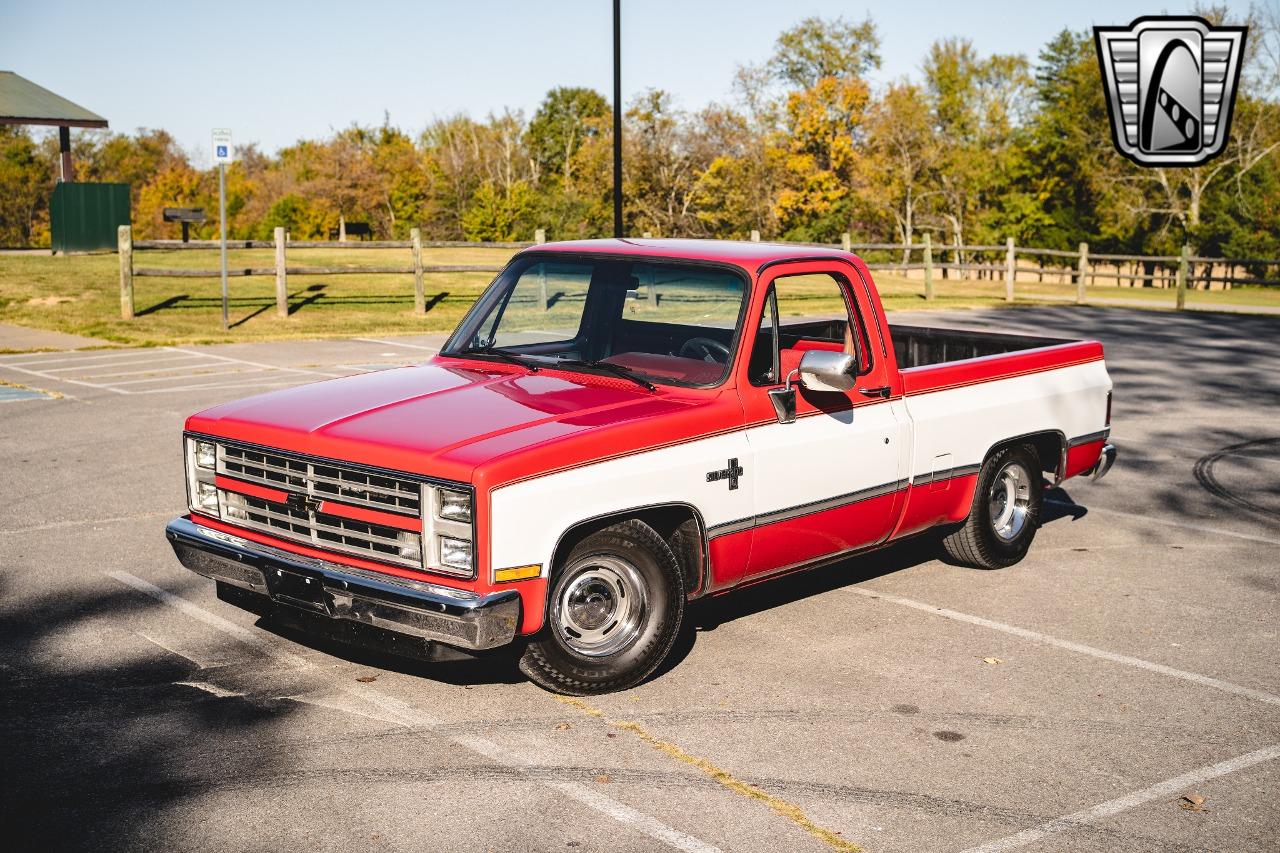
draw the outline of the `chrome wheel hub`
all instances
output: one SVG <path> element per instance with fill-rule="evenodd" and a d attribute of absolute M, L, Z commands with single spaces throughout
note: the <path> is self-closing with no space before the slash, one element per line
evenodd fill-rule
<path fill-rule="evenodd" d="M 989 496 L 989 517 L 993 532 L 1003 541 L 1011 541 L 1017 538 L 1028 522 L 1032 483 L 1030 475 L 1022 465 L 1016 462 L 1010 462 L 1003 467 L 994 478 Z"/>
<path fill-rule="evenodd" d="M 593 555 L 583 558 L 566 569 L 567 579 L 553 604 L 552 625 L 562 642 L 574 651 L 587 656 L 605 656 L 621 650 L 634 641 L 643 627 L 648 608 L 646 586 L 638 569 L 629 562 L 613 555 Z"/>

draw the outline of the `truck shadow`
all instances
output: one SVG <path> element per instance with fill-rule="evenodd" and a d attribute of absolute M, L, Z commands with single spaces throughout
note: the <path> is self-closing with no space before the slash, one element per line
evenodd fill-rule
<path fill-rule="evenodd" d="M 167 650 L 143 633 L 133 637 L 128 627 L 153 617 L 160 606 L 133 590 L 110 584 L 100 588 L 62 588 L 34 595 L 0 576 L 0 711 L 5 744 L 4 772 L 0 774 L 0 828 L 9 850 L 89 850 L 104 846 L 164 848 L 155 838 L 173 830 L 173 815 L 185 812 L 202 797 L 225 788 L 276 784 L 297 767 L 289 751 L 262 747 L 282 735 L 299 705 L 264 695 L 210 692 L 198 685 L 217 679 L 217 668 L 206 668 Z M 92 640 L 96 636 L 131 652 L 106 657 Z"/>

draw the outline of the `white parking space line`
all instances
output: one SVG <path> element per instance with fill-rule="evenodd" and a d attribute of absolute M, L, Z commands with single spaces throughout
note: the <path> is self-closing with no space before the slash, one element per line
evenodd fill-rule
<path fill-rule="evenodd" d="M 440 732 L 440 721 L 403 700 L 373 688 L 354 689 L 344 684 L 338 688 L 348 695 L 370 703 L 391 714 L 400 725 L 413 729 L 422 729 L 483 756 L 497 764 L 519 770 L 527 770 L 534 762 L 481 736 Z M 720 849 L 673 828 L 642 812 L 576 782 L 553 782 L 537 780 L 567 797 L 657 840 L 686 853 L 720 853 Z M 277 648 L 274 644 L 252 632 L 132 574 L 122 571 L 107 571 L 108 576 L 176 610 L 260 651 L 267 656 L 295 668 L 315 669 L 310 662 Z"/>
<path fill-rule="evenodd" d="M 139 350 L 135 349 L 122 350 L 98 354 L 86 354 L 82 352 L 23 354 L 7 356 L 0 356 L 0 364 L 13 365 L 33 365 L 63 363 L 72 361 L 79 362 L 88 362 L 116 358 L 138 354 Z"/>
<path fill-rule="evenodd" d="M 218 378 L 228 375 L 245 375 L 261 373 L 270 369 L 266 368 L 238 369 L 234 368 L 225 369 L 192 371 L 179 376 L 175 375 L 158 376 L 115 382 L 111 383 L 116 386 L 124 386 L 169 381 L 197 380 L 207 377 Z"/>
<path fill-rule="evenodd" d="M 710 853 L 719 849 L 692 836 L 674 829 L 650 816 L 576 782 L 545 782 L 548 786 L 576 801 L 608 816 L 674 848 L 691 853 Z M 477 735 L 457 734 L 444 737 L 499 764 L 525 770 L 536 763 L 510 746 L 501 746 L 486 738 Z M 360 696 L 402 720 L 405 725 L 427 729 L 438 727 L 440 723 L 418 709 L 399 699 L 375 690 L 368 691 L 347 689 L 351 695 Z"/>
<path fill-rule="evenodd" d="M 153 363 L 149 363 L 148 367 L 140 369 L 124 371 L 118 371 L 112 370 L 106 373 L 97 373 L 79 376 L 80 378 L 89 381 L 112 380 L 117 377 L 144 374 L 149 374 L 164 371 L 180 370 L 199 367 L 200 361 L 191 356 L 180 356 L 184 360 L 183 364 L 166 363 L 158 367 Z"/>
<path fill-rule="evenodd" d="M 170 361 L 177 359 L 191 360 L 198 357 L 190 355 L 157 355 L 157 350 L 131 354 L 130 358 L 122 358 L 108 362 L 96 362 L 87 366 L 88 370 L 109 370 L 119 367 L 130 367 L 138 365 L 147 365 Z M 41 368 L 44 373 L 54 374 L 81 371 L 86 369 L 86 365 L 77 363 L 67 367 L 49 368 Z"/>
<path fill-rule="evenodd" d="M 268 364 L 211 353 L 203 353 L 172 347 L 171 351 L 203 356 L 228 362 L 289 372 L 328 377 L 333 378 L 340 378 L 344 374 L 337 374 L 313 369 L 288 367 Z"/>
<path fill-rule="evenodd" d="M 427 346 L 394 341 L 381 339 L 358 338 L 354 338 L 354 340 L 366 343 L 372 343 L 389 346 L 429 351 L 434 353 L 439 351 L 440 347 Z"/>
<path fill-rule="evenodd" d="M 1124 796 L 1051 821 L 1007 837 L 968 849 L 963 853 L 996 853 L 1021 847 L 1041 840 L 1049 836 L 1100 821 L 1152 801 L 1175 795 L 1195 785 L 1262 763 L 1280 758 L 1280 744 L 1276 744 L 1212 765 L 1198 769 Z"/>
<path fill-rule="evenodd" d="M 212 353 L 201 352 L 174 347 L 144 350 L 139 349 L 88 356 L 69 353 L 61 357 L 19 361 L 0 360 L 0 369 L 8 369 L 44 379 L 123 394 L 147 394 L 191 391 L 203 388 L 264 388 L 297 383 L 306 379 L 335 378 L 348 374 L 324 370 L 274 365 Z M 246 381 L 237 383 L 216 382 L 233 375 L 243 376 Z M 140 376 L 134 380 L 121 377 Z"/>
<path fill-rule="evenodd" d="M 104 573 L 121 583 L 134 589 L 255 649 L 278 662 L 297 669 L 309 669 L 313 666 L 309 661 L 281 649 L 257 634 L 227 620 L 128 572 L 113 570 Z"/>
<path fill-rule="evenodd" d="M 143 395 L 205 390 L 245 388 L 259 388 L 264 389 L 282 386 L 291 386 L 299 384 L 299 380 L 295 377 L 273 379 L 269 377 L 263 377 L 264 381 L 250 382 L 240 382 L 220 384 L 190 384 L 173 387 L 129 391 L 124 393 L 136 395 Z"/>
<path fill-rule="evenodd" d="M 3 364 L 2 367 L 44 379 L 67 383 L 99 390 L 107 390 L 119 394 L 127 394 L 130 392 L 110 386 L 66 378 L 53 376 L 45 372 L 41 372 L 10 364 Z"/>
<path fill-rule="evenodd" d="M 1100 649 L 1007 624 L 866 588 L 850 587 L 849 592 L 918 610 L 945 618 L 995 630 L 1047 645 L 1176 678 L 1269 704 L 1280 705 L 1280 696 L 1251 688 L 1233 684 L 1211 677 Z"/>
<path fill-rule="evenodd" d="M 1164 519 L 1147 514 L 1134 513 L 1118 510 L 1092 506 L 1087 508 L 1088 512 L 1096 512 L 1138 520 L 1145 523 L 1150 522 L 1197 532 L 1275 545 L 1280 545 L 1280 538 L 1234 532 L 1211 526 Z M 1071 509 L 1075 504 L 1045 499 L 1044 504 Z"/>

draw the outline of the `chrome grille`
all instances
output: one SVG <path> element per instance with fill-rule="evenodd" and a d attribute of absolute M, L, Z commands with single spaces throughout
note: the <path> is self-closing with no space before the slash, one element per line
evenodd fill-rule
<path fill-rule="evenodd" d="M 325 463 L 307 461 L 265 451 L 236 446 L 219 444 L 218 472 L 235 478 L 276 488 L 301 492 L 321 498 L 329 498 L 350 504 L 416 517 L 421 514 L 421 493 L 419 485 L 413 481 Z"/>
<path fill-rule="evenodd" d="M 421 532 L 357 520 L 319 511 L 323 501 L 357 507 L 365 507 L 415 520 L 420 519 L 422 489 L 418 482 L 322 461 L 307 460 L 263 450 L 218 442 L 217 474 L 311 499 L 307 504 L 294 505 L 293 497 L 286 503 L 242 493 L 231 487 L 218 489 L 221 518 L 233 524 L 322 549 L 419 569 L 423 568 Z"/>

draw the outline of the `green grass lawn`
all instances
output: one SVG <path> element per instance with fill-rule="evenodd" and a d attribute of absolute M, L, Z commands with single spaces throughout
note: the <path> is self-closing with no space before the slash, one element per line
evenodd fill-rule
<path fill-rule="evenodd" d="M 274 276 L 230 278 L 230 331 L 220 329 L 220 286 L 218 278 L 134 277 L 136 320 L 120 320 L 118 259 L 115 254 L 57 257 L 33 254 L 0 255 L 0 322 L 59 331 L 133 345 L 161 345 L 450 331 L 492 278 L 492 273 L 430 273 L 424 279 L 428 311 L 425 318 L 413 315 L 413 282 L 410 274 L 290 275 L 290 316 L 276 316 Z M 936 279 L 934 301 L 923 300 L 923 282 L 881 272 L 874 277 L 889 310 L 994 306 L 1003 304 L 1003 282 Z M 408 249 L 296 249 L 289 252 L 288 265 L 303 267 L 409 266 L 412 260 Z M 1190 291 L 1187 304 L 1199 307 L 1280 306 L 1280 288 L 1238 287 L 1229 291 Z M 217 251 L 136 251 L 135 267 L 217 269 Z M 424 264 L 478 264 L 498 267 L 511 257 L 511 249 L 424 249 Z M 1173 290 L 1099 285 L 1088 289 L 1089 299 L 1140 299 L 1155 308 L 1172 308 Z M 1075 295 L 1074 285 L 1018 281 L 1019 302 Z M 273 251 L 268 249 L 229 251 L 230 268 L 268 268 L 274 265 Z"/>

